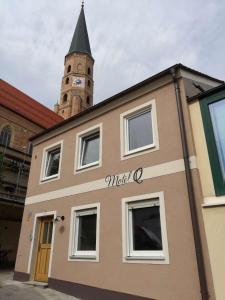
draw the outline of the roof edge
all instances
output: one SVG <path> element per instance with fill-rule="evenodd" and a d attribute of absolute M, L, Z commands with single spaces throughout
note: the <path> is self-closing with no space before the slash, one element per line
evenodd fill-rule
<path fill-rule="evenodd" d="M 211 95 L 217 92 L 219 92 L 223 90 L 225 90 L 225 83 L 222 84 L 218 86 L 214 87 L 213 88 L 203 92 L 201 92 L 191 97 L 187 98 L 188 103 L 189 102 L 192 102 L 198 99 L 201 99 Z"/>
<path fill-rule="evenodd" d="M 38 101 L 27 94 L 6 81 L 4 79 L 0 78 L 0 82 L 4 83 L 3 84 L 2 91 L 3 91 L 12 97 L 19 99 L 17 100 L 21 100 L 20 97 L 21 97 L 26 100 L 24 101 L 30 100 L 35 102 L 40 108 L 45 110 L 46 112 L 47 113 L 52 115 L 48 115 L 48 118 L 55 123 L 58 122 L 60 122 L 60 120 L 56 120 L 61 117 L 58 115 L 52 110 Z M 12 111 L 13 111 L 31 122 L 32 122 L 39 126 L 43 128 L 45 128 L 47 127 L 43 125 L 34 121 L 21 113 L 18 112 L 1 103 L 1 105 Z M 13 90 L 18 93 L 18 96 L 15 96 L 12 92 Z M 11 90 L 10 92 L 7 90 L 6 89 L 7 85 Z"/>
<path fill-rule="evenodd" d="M 207 78 L 221 83 L 224 83 L 224 81 L 217 79 L 205 74 L 190 68 L 180 63 L 173 65 L 166 69 L 132 86 L 106 99 L 83 111 L 76 115 L 75 115 L 68 119 L 64 120 L 49 128 L 48 128 L 42 132 L 37 134 L 30 138 L 30 142 L 58 128 L 79 118 L 84 115 L 89 113 L 98 108 L 106 105 L 112 101 L 114 101 L 120 97 L 122 97 L 137 89 L 158 79 L 165 75 L 170 74 L 172 69 L 183 69 L 185 70 Z"/>
<path fill-rule="evenodd" d="M 180 63 L 176 65 L 185 70 L 193 73 L 200 76 L 204 76 L 204 77 L 214 81 L 216 81 L 220 83 L 224 83 L 224 81 L 216 78 L 209 75 L 196 70 L 188 67 Z"/>

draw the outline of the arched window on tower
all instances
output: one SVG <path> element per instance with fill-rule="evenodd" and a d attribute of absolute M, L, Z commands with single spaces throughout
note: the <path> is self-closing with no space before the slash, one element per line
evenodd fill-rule
<path fill-rule="evenodd" d="M 68 74 L 71 70 L 71 65 L 69 65 L 67 69 L 67 72 Z"/>
<path fill-rule="evenodd" d="M 86 100 L 87 104 L 90 104 L 90 97 L 88 95 Z"/>
<path fill-rule="evenodd" d="M 67 77 L 66 80 L 66 84 L 70 83 L 69 82 L 69 77 Z"/>
<path fill-rule="evenodd" d="M 88 87 L 92 86 L 91 85 L 91 81 L 89 79 L 88 81 Z"/>
<path fill-rule="evenodd" d="M 89 66 L 88 69 L 88 75 L 91 75 L 91 70 Z"/>
<path fill-rule="evenodd" d="M 7 147 L 10 145 L 11 137 L 11 130 L 9 126 L 8 125 L 4 127 L 3 127 L 0 134 L 0 144 Z"/>
<path fill-rule="evenodd" d="M 68 97 L 66 93 L 63 97 L 63 103 L 67 102 Z"/>

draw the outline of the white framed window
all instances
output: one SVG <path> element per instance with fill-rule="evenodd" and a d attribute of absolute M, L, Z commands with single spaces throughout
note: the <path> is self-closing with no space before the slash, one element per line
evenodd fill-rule
<path fill-rule="evenodd" d="M 156 115 L 156 109 L 155 100 L 152 100 L 146 103 L 128 111 L 122 114 L 121 115 L 121 129 L 122 143 L 121 147 L 122 151 L 122 157 L 128 156 L 142 152 L 142 151 L 151 150 L 151 151 L 158 150 L 159 146 L 158 139 L 157 120 Z"/>
<path fill-rule="evenodd" d="M 99 231 L 100 209 L 100 203 L 94 203 L 96 204 L 85 205 L 72 208 L 71 213 L 70 241 L 69 252 L 69 259 L 84 259 L 88 259 L 92 260 L 99 261 Z"/>
<path fill-rule="evenodd" d="M 46 180 L 56 179 L 60 177 L 60 173 L 62 156 L 63 140 L 59 142 L 51 145 L 45 148 L 44 147 L 42 160 L 41 177 L 41 182 L 48 181 Z"/>
<path fill-rule="evenodd" d="M 122 202 L 123 234 L 123 257 L 125 262 L 143 261 L 147 261 L 151 263 L 168 263 L 168 249 L 166 225 L 164 202 L 164 197 L 162 192 L 158 193 L 148 194 L 126 198 L 124 198 Z"/>
<path fill-rule="evenodd" d="M 88 168 L 101 166 L 102 156 L 102 124 L 99 124 L 84 131 L 77 134 L 76 143 L 76 155 L 75 162 L 76 168 L 75 172 L 77 171 L 84 170 Z"/>

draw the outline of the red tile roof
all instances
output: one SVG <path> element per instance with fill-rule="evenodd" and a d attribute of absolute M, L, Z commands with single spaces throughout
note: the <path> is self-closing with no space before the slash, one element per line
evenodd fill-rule
<path fill-rule="evenodd" d="M 63 120 L 63 118 L 43 105 L 38 102 L 22 92 L 0 78 L 0 104 L 19 114 L 34 123 L 44 128 L 48 128 Z"/>

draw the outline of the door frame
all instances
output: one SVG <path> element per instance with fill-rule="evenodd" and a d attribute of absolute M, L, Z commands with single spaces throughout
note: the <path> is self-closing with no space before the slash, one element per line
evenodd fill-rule
<path fill-rule="evenodd" d="M 33 231 L 30 237 L 31 241 L 31 244 L 29 258 L 28 262 L 27 273 L 30 274 L 30 280 L 34 280 L 36 265 L 36 263 L 38 251 L 39 228 L 41 219 L 47 217 L 51 217 L 52 215 L 53 220 L 55 219 L 57 215 L 57 211 L 50 211 L 46 212 L 36 213 L 34 217 Z M 51 275 L 52 263 L 53 250 L 54 246 L 55 234 L 55 229 L 56 223 L 53 221 L 52 239 L 50 255 L 49 264 L 48 275 L 48 279 Z"/>

